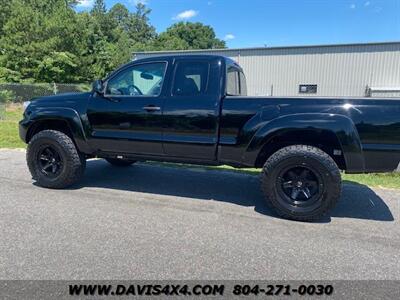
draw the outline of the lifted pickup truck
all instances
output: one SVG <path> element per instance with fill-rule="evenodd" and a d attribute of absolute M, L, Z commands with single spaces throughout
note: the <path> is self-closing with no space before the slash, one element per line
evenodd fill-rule
<path fill-rule="evenodd" d="M 104 79 L 94 82 L 92 92 L 79 94 L 65 94 L 34 99 L 27 103 L 23 119 L 20 123 L 20 137 L 28 144 L 27 163 L 33 178 L 39 185 L 49 188 L 64 188 L 76 182 L 84 172 L 86 159 L 94 157 L 104 158 L 114 166 L 129 166 L 137 161 L 151 160 L 210 165 L 225 164 L 237 167 L 253 167 L 262 168 L 262 186 L 266 201 L 282 217 L 304 221 L 311 221 L 319 218 L 333 208 L 340 196 L 341 188 L 341 170 L 351 173 L 384 172 L 396 170 L 400 160 L 400 101 L 383 99 L 258 97 L 247 97 L 246 79 L 240 66 L 229 58 L 207 55 L 154 57 L 135 61 L 123 66 Z"/>

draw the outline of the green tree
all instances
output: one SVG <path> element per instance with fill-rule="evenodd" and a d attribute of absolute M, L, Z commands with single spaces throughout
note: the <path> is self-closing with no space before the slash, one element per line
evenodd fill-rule
<path fill-rule="evenodd" d="M 105 15 L 107 11 L 106 8 L 105 1 L 103 0 L 95 0 L 93 7 L 91 11 L 92 14 L 96 16 L 96 15 L 99 16 Z"/>
<path fill-rule="evenodd" d="M 10 14 L 13 3 L 12 2 L 14 1 L 6 0 L 0 0 L 0 36 L 4 35 L 3 34 L 3 27 L 8 19 Z M 1 52 L 1 48 L 0 50 Z"/>
<path fill-rule="evenodd" d="M 89 12 L 82 12 L 78 13 L 75 9 L 78 0 L 0 0 L 0 81 L 11 82 L 87 82 L 97 78 L 101 78 L 121 64 L 128 62 L 132 58 L 132 51 L 217 48 L 224 48 L 226 43 L 216 38 L 214 31 L 211 27 L 198 23 L 179 23 L 175 24 L 159 35 L 149 21 L 151 10 L 142 3 L 138 3 L 135 10 L 131 13 L 122 3 L 115 4 L 108 12 L 104 0 L 96 0 L 93 9 Z"/>
<path fill-rule="evenodd" d="M 123 4 L 117 3 L 110 9 L 109 14 L 110 17 L 112 21 L 113 21 L 115 25 L 121 28 L 125 31 L 128 31 L 128 20 L 130 16 L 130 12 L 129 11 Z"/>
<path fill-rule="evenodd" d="M 114 29 L 116 25 L 113 21 L 110 16 L 107 12 L 104 0 L 96 0 L 93 7 L 91 11 L 91 15 L 93 19 L 93 21 L 97 22 L 100 28 L 101 32 L 101 34 L 108 40 L 106 41 L 114 42 L 118 39 L 115 35 Z"/>
<path fill-rule="evenodd" d="M 156 49 L 161 50 L 165 49 L 165 44 L 168 47 L 175 47 L 168 50 L 201 49 L 210 49 L 225 48 L 226 46 L 224 41 L 217 38 L 213 29 L 211 26 L 205 25 L 199 22 L 194 23 L 190 22 L 180 22 L 175 24 L 170 27 L 164 32 L 160 34 L 157 40 L 154 45 Z"/>
<path fill-rule="evenodd" d="M 156 32 L 154 27 L 149 24 L 149 15 L 152 11 L 140 2 L 136 6 L 136 12 L 131 15 L 129 19 L 128 28 L 128 34 L 130 38 L 135 43 L 147 44 L 153 41 L 156 36 Z"/>
<path fill-rule="evenodd" d="M 74 74 L 74 70 L 76 69 L 78 60 L 76 56 L 69 52 L 59 52 L 53 51 L 48 55 L 43 58 L 38 64 L 37 71 L 37 77 L 40 81 L 49 82 L 75 82 L 77 78 Z"/>
<path fill-rule="evenodd" d="M 91 81 L 95 79 L 102 78 L 108 73 L 113 70 L 118 66 L 129 61 L 132 55 L 130 45 L 130 41 L 126 33 L 118 27 L 113 29 L 113 37 L 110 41 L 110 36 L 106 36 L 100 26 L 96 19 L 93 18 L 91 14 L 86 13 L 82 13 L 78 15 L 79 27 L 84 29 L 80 38 L 85 43 L 81 46 L 79 70 L 82 75 L 86 80 L 84 81 Z"/>
<path fill-rule="evenodd" d="M 81 28 L 84 28 L 81 38 L 85 42 L 82 46 L 80 54 L 80 67 L 81 73 L 88 81 L 93 79 L 102 77 L 106 73 L 109 68 L 110 54 L 106 50 L 107 40 L 100 27 L 100 25 L 92 15 L 87 13 L 83 13 L 79 15 L 79 23 Z"/>
<path fill-rule="evenodd" d="M 65 57 L 72 59 L 71 64 L 78 64 L 78 58 L 73 54 L 77 47 L 79 33 L 79 29 L 75 24 L 75 11 L 65 4 L 65 0 L 13 0 L 12 7 L 9 16 L 3 28 L 3 34 L 0 39 L 0 44 L 2 48 L 2 54 L 0 59 L 1 75 L 6 78 L 0 78 L 0 80 L 19 80 L 41 81 L 48 78 L 48 76 L 42 76 L 41 67 L 45 60 L 47 65 L 51 60 L 58 66 L 62 66 L 65 62 Z M 67 77 L 61 77 L 60 80 L 80 80 L 77 70 L 72 69 Z M 56 62 L 58 58 L 64 61 L 64 62 Z M 58 53 L 64 53 L 64 56 L 59 56 Z"/>

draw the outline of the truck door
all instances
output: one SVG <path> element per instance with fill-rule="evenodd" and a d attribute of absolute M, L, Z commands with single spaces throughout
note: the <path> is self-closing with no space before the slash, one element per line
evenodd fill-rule
<path fill-rule="evenodd" d="M 165 155 L 171 157 L 182 157 L 203 160 L 208 160 L 212 161 L 216 159 L 216 155 L 218 139 L 218 126 L 220 102 L 220 74 L 221 64 L 218 59 L 213 60 L 209 58 L 202 59 L 188 58 L 180 58 L 175 61 L 173 76 L 170 93 L 164 104 L 163 117 L 164 128 L 163 131 L 163 144 Z"/>
<path fill-rule="evenodd" d="M 162 105 L 164 100 L 162 94 L 162 90 L 167 66 L 167 62 L 162 61 L 160 62 L 151 62 L 132 65 L 123 68 L 106 81 L 105 96 L 100 96 L 92 97 L 89 103 L 87 114 L 91 128 L 90 142 L 92 147 L 107 152 L 154 155 L 163 155 L 162 138 Z"/>

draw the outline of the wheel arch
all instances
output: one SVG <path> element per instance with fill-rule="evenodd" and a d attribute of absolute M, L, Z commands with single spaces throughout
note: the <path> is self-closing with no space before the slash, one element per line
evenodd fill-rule
<path fill-rule="evenodd" d="M 33 123 L 29 128 L 27 132 L 26 138 L 27 144 L 31 140 L 33 136 L 41 131 L 46 130 L 56 130 L 62 132 L 71 138 L 73 138 L 72 130 L 71 129 L 69 124 L 66 120 L 54 119 L 47 118 L 45 119 L 40 119 Z"/>
<path fill-rule="evenodd" d="M 359 172 L 364 170 L 364 162 L 361 144 L 357 131 L 351 119 L 343 115 L 325 114 L 311 114 L 297 114 L 284 116 L 277 118 L 260 128 L 253 137 L 243 154 L 243 163 L 247 165 L 251 165 L 259 167 L 275 152 L 280 149 L 287 146 L 299 144 L 312 146 L 321 149 L 332 157 L 340 169 L 352 172 Z"/>
<path fill-rule="evenodd" d="M 320 149 L 332 157 L 332 158 L 341 170 L 346 170 L 346 163 L 342 148 L 336 135 L 330 131 L 320 131 L 318 132 L 310 130 L 290 130 L 292 131 L 278 132 L 267 142 L 263 145 L 258 154 L 255 163 L 255 167 L 261 167 L 270 156 L 277 151 L 285 147 L 295 145 L 301 145 L 312 146 Z"/>
<path fill-rule="evenodd" d="M 27 128 L 26 141 L 28 143 L 34 135 L 43 130 L 56 130 L 62 132 L 70 137 L 79 151 L 88 154 L 92 152 L 87 143 L 86 137 L 81 120 L 78 113 L 74 110 L 69 108 L 48 108 L 45 110 L 39 110 L 33 113 L 30 117 L 30 121 L 31 125 Z"/>

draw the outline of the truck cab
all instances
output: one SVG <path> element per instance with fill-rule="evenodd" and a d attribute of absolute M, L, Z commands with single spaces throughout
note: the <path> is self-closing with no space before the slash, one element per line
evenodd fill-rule
<path fill-rule="evenodd" d="M 89 143 L 91 147 L 105 155 L 111 155 L 116 154 L 132 156 L 149 156 L 169 158 L 183 158 L 191 160 L 215 162 L 217 158 L 221 105 L 225 95 L 246 95 L 246 86 L 245 77 L 240 66 L 230 59 L 223 59 L 217 56 L 202 56 L 161 57 L 142 60 L 128 64 L 112 74 L 100 84 L 100 90 L 91 97 L 88 104 L 87 116 L 91 127 Z"/>

